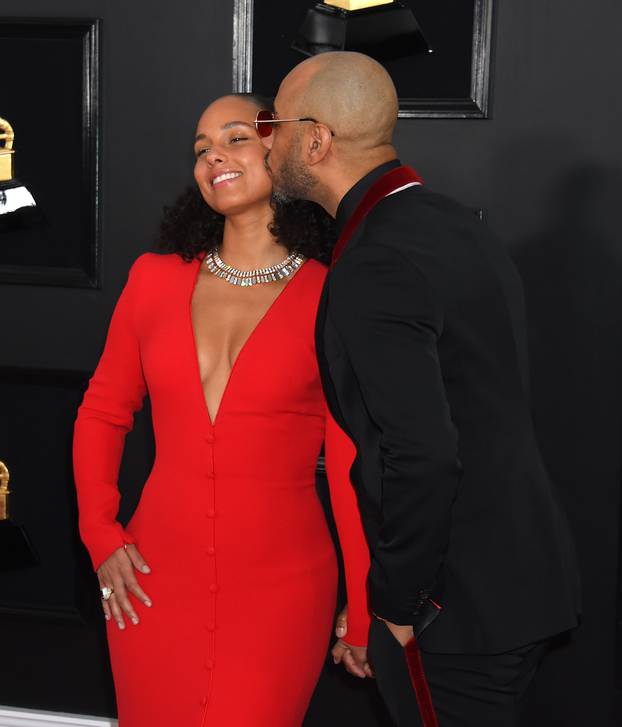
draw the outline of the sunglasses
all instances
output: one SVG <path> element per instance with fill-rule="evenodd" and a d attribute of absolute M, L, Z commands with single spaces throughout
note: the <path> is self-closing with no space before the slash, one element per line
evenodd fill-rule
<path fill-rule="evenodd" d="M 278 119 L 273 111 L 265 109 L 258 111 L 254 124 L 258 135 L 262 138 L 268 138 L 273 132 L 274 128 L 274 124 L 292 122 L 309 122 L 318 123 L 316 119 L 310 117 L 286 119 Z M 331 129 L 331 136 L 335 136 L 334 132 Z"/>

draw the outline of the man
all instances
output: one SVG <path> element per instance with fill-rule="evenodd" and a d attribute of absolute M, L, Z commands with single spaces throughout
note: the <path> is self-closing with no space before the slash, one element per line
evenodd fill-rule
<path fill-rule="evenodd" d="M 334 216 L 341 236 L 319 308 L 316 337 L 320 368 L 331 413 L 357 446 L 357 456 L 351 472 L 372 557 L 367 587 L 373 618 L 368 649 L 380 689 L 397 724 L 472 727 L 517 725 L 519 703 L 550 637 L 576 626 L 579 601 L 577 569 L 567 527 L 538 451 L 529 410 L 523 302 L 520 281 L 506 253 L 471 212 L 422 186 L 414 171 L 401 166 L 391 141 L 398 110 L 395 88 L 383 67 L 365 55 L 331 52 L 305 60 L 284 79 L 277 95 L 267 160 L 277 194 L 314 200 Z M 364 649 L 349 650 L 359 668 L 366 668 Z"/>

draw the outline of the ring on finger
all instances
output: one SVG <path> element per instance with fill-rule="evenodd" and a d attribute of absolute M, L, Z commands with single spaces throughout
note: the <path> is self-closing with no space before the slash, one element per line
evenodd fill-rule
<path fill-rule="evenodd" d="M 107 586 L 105 586 L 100 588 L 102 600 L 107 601 L 109 600 L 114 591 L 114 588 Z"/>

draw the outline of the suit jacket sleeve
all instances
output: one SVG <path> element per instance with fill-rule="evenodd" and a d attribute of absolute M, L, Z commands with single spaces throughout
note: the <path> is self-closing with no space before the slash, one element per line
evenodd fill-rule
<path fill-rule="evenodd" d="M 329 314 L 355 373 L 369 416 L 380 431 L 380 456 L 382 460 L 382 483 L 372 483 L 380 499 L 380 518 L 377 543 L 372 544 L 372 558 L 368 584 L 371 610 L 377 615 L 397 624 L 412 624 L 438 578 L 448 543 L 451 512 L 460 477 L 457 434 L 452 422 L 436 348 L 443 329 L 442 313 L 434 301 L 427 280 L 414 264 L 392 248 L 360 241 L 357 247 L 348 252 L 332 273 Z"/>
<path fill-rule="evenodd" d="M 116 549 L 131 541 L 116 518 L 120 499 L 117 483 L 118 475 L 126 434 L 132 429 L 135 412 L 141 408 L 146 390 L 134 320 L 135 303 L 141 258 L 132 267 L 128 281 L 116 305 L 109 328 L 104 350 L 78 411 L 74 429 L 73 452 L 74 476 L 77 490 L 80 534 L 89 552 L 95 569 Z"/>
<path fill-rule="evenodd" d="M 343 640 L 354 646 L 366 646 L 371 618 L 368 607 L 366 584 L 370 563 L 369 551 L 362 524 L 356 495 L 350 479 L 349 472 L 356 455 L 354 444 L 341 429 L 327 409 L 325 445 L 326 468 L 332 507 L 343 557 L 348 604 L 348 620 L 347 633 Z"/>

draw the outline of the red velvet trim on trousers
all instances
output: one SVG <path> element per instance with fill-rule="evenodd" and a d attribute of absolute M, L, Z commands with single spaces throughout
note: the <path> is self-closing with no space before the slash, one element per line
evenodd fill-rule
<path fill-rule="evenodd" d="M 422 180 L 415 170 L 407 166 L 401 166 L 388 171 L 371 186 L 346 224 L 334 248 L 332 258 L 332 265 L 334 265 L 359 224 L 377 203 L 401 187 L 414 183 L 422 184 Z"/>
<path fill-rule="evenodd" d="M 439 727 L 430 691 L 424 671 L 420 652 L 415 636 L 404 647 L 405 655 L 411 682 L 415 693 L 422 721 L 423 727 Z"/>

